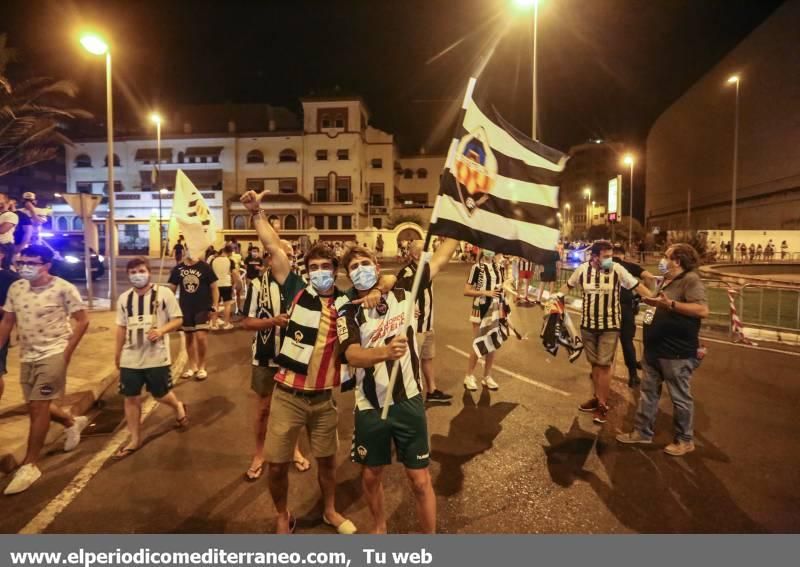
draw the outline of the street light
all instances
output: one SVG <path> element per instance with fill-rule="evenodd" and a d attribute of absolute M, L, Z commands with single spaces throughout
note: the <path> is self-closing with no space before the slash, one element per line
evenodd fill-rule
<path fill-rule="evenodd" d="M 736 217 L 737 195 L 738 159 L 739 108 L 740 82 L 740 75 L 733 75 L 727 79 L 727 84 L 735 84 L 735 110 L 734 129 L 732 179 L 731 216 L 731 231 L 730 246 L 732 259 L 734 259 L 736 251 L 735 244 Z"/>
<path fill-rule="evenodd" d="M 633 176 L 635 159 L 631 153 L 624 155 L 623 164 L 630 166 L 630 188 L 629 223 L 628 246 L 632 246 L 632 222 L 633 218 L 632 214 L 633 208 L 633 199 L 634 187 Z"/>
<path fill-rule="evenodd" d="M 525 10 L 529 10 L 532 6 L 533 10 L 532 57 L 532 121 L 531 138 L 538 141 L 537 130 L 537 115 L 538 111 L 537 106 L 537 45 L 538 23 L 538 14 L 539 0 L 514 0 L 513 3 L 518 9 Z"/>
<path fill-rule="evenodd" d="M 161 129 L 162 117 L 157 113 L 151 113 L 150 119 L 156 126 L 157 150 L 157 156 L 155 170 L 155 178 L 154 183 L 157 188 L 160 181 L 161 144 Z M 161 197 L 165 191 L 163 188 L 159 190 L 159 252 L 162 257 L 164 252 L 163 245 L 163 229 L 161 209 Z"/>
<path fill-rule="evenodd" d="M 80 42 L 90 54 L 106 56 L 106 92 L 107 114 L 107 164 L 108 176 L 107 180 L 108 190 L 108 214 L 106 227 L 108 248 L 105 255 L 109 258 L 110 287 L 109 310 L 115 309 L 114 302 L 117 296 L 116 250 L 117 242 L 114 216 L 115 218 L 114 177 L 113 123 L 112 76 L 112 70 L 111 53 L 108 45 L 100 36 L 90 33 L 81 35 Z"/>

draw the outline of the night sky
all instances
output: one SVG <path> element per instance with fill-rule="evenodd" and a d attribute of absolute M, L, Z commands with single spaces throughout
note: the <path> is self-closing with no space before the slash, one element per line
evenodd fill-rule
<path fill-rule="evenodd" d="M 22 59 L 10 74 L 46 74 L 76 80 L 82 89 L 78 103 L 104 117 L 104 75 L 102 61 L 83 53 L 77 42 L 77 32 L 90 26 L 111 38 L 115 72 L 116 106 L 119 119 L 134 122 L 154 107 L 168 112 L 185 103 L 264 102 L 299 110 L 298 97 L 314 94 L 361 94 L 371 110 L 373 125 L 395 134 L 404 153 L 414 153 L 424 145 L 430 153 L 442 149 L 451 131 L 457 100 L 477 59 L 497 44 L 483 79 L 491 82 L 494 103 L 507 118 L 526 133 L 530 130 L 531 70 L 531 12 L 524 16 L 513 10 L 510 0 L 216 1 L 5 1 L 0 3 L 0 33 L 5 32 Z M 541 139 L 562 150 L 593 137 L 613 139 L 641 148 L 651 124 L 663 110 L 783 2 L 776 0 L 542 0 L 539 24 L 539 107 Z"/>

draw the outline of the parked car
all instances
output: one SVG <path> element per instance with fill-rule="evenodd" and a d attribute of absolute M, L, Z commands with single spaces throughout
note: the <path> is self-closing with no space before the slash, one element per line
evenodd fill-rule
<path fill-rule="evenodd" d="M 85 264 L 84 236 L 80 233 L 55 233 L 41 233 L 41 239 L 42 243 L 52 249 L 54 253 L 53 265 L 51 273 L 69 281 L 86 281 Z M 105 257 L 90 247 L 90 253 L 92 280 L 97 280 L 105 274 Z"/>

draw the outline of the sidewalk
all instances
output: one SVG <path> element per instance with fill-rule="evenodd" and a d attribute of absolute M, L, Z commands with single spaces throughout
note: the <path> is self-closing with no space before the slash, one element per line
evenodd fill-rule
<path fill-rule="evenodd" d="M 90 311 L 90 326 L 73 356 L 67 372 L 67 391 L 65 396 L 56 403 L 74 415 L 83 415 L 116 379 L 118 374 L 113 362 L 114 342 L 114 313 L 107 311 Z M 29 425 L 26 408 L 19 383 L 20 347 L 12 343 L 8 356 L 8 373 L 5 377 L 5 391 L 0 402 L 0 474 L 7 474 L 25 455 Z M 45 444 L 53 443 L 63 432 L 63 426 L 52 424 Z"/>

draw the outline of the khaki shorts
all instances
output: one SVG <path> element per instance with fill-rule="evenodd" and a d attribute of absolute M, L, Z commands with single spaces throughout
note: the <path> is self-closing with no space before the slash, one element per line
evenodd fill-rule
<path fill-rule="evenodd" d="M 275 382 L 274 378 L 279 368 L 277 367 L 252 366 L 251 381 L 251 389 L 261 397 L 267 397 L 271 396 L 275 387 Z"/>
<path fill-rule="evenodd" d="M 62 397 L 65 391 L 66 383 L 66 364 L 62 352 L 33 362 L 21 362 L 20 379 L 25 402 L 57 399 Z"/>
<path fill-rule="evenodd" d="M 618 339 L 620 334 L 619 331 L 592 331 L 581 328 L 581 336 L 583 343 L 585 355 L 590 364 L 594 366 L 611 366 L 614 360 Z"/>
<path fill-rule="evenodd" d="M 418 345 L 420 359 L 425 360 L 433 359 L 435 356 L 435 339 L 434 330 L 423 332 L 418 332 L 416 336 Z"/>
<path fill-rule="evenodd" d="M 291 394 L 276 386 L 272 397 L 265 446 L 265 460 L 271 463 L 291 463 L 294 459 L 294 449 L 301 431 L 306 428 L 310 443 L 312 455 L 316 458 L 335 456 L 338 446 L 338 412 L 330 390 L 312 398 Z"/>

